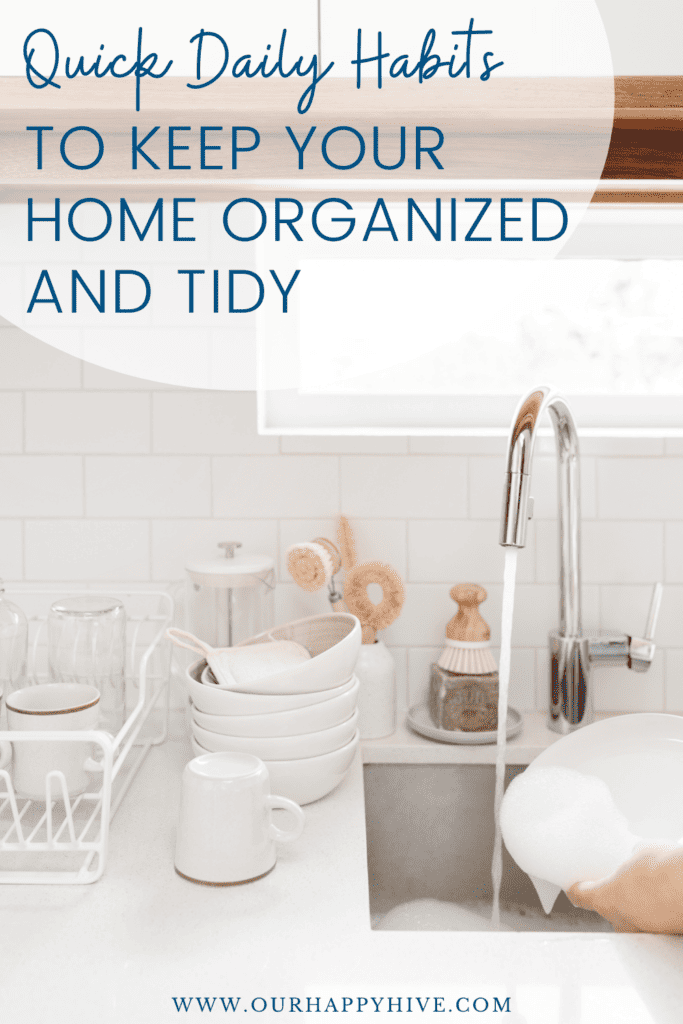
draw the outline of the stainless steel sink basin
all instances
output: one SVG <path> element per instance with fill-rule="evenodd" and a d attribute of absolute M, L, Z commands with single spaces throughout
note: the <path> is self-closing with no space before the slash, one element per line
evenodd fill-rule
<path fill-rule="evenodd" d="M 404 930 L 471 930 L 472 912 L 478 915 L 484 929 L 490 916 L 492 896 L 490 873 L 494 831 L 493 818 L 494 767 L 490 765 L 366 765 L 364 770 L 371 921 L 374 928 Z M 505 852 L 501 896 L 502 928 L 513 931 L 611 931 L 611 927 L 596 914 L 574 908 L 562 893 L 549 917 L 544 914 L 530 881 Z M 514 766 L 507 768 L 506 784 L 524 768 Z"/>

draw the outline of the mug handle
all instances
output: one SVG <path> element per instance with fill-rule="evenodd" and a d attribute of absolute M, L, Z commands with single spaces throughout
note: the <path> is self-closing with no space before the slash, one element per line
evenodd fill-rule
<path fill-rule="evenodd" d="M 12 748 L 9 742 L 4 741 L 0 743 L 0 770 L 6 768 L 12 757 Z"/>
<path fill-rule="evenodd" d="M 269 827 L 271 837 L 278 841 L 283 843 L 292 842 L 299 838 L 302 833 L 305 822 L 305 816 L 303 811 L 300 806 L 290 799 L 274 795 L 270 795 L 266 798 L 267 806 L 271 809 L 281 809 L 289 811 L 295 816 L 297 823 L 293 829 L 285 830 L 280 829 L 271 821 Z"/>
<path fill-rule="evenodd" d="M 88 772 L 104 772 L 104 760 L 97 761 L 91 755 L 85 760 L 84 769 Z M 113 743 L 114 737 L 111 733 L 107 732 L 105 734 Z"/>

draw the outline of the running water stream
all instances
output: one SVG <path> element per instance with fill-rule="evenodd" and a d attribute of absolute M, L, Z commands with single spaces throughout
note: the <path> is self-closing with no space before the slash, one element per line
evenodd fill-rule
<path fill-rule="evenodd" d="M 506 547 L 505 554 L 504 579 L 501 624 L 501 647 L 500 652 L 497 739 L 494 808 L 495 826 L 494 847 L 491 871 L 493 894 L 492 925 L 494 929 L 500 929 L 500 892 L 502 873 L 502 838 L 500 822 L 500 813 L 504 790 L 504 783 L 506 756 L 507 723 L 512 631 L 518 549 L 514 547 Z"/>

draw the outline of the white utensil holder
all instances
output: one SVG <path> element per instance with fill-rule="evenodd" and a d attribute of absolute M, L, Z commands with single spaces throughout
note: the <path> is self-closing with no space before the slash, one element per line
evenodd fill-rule
<path fill-rule="evenodd" d="M 382 641 L 377 641 L 371 644 L 362 644 L 356 665 L 355 672 L 360 681 L 358 702 L 360 735 L 362 739 L 378 739 L 391 735 L 396 729 L 397 704 L 395 666 L 393 657 Z"/>
<path fill-rule="evenodd" d="M 70 798 L 62 772 L 52 771 L 46 777 L 46 801 L 29 800 L 14 793 L 11 766 L 0 771 L 0 883 L 57 884 L 88 884 L 100 879 L 106 867 L 110 823 L 150 749 L 166 740 L 168 731 L 170 651 L 163 634 L 173 620 L 174 604 L 170 594 L 162 591 L 132 591 L 116 592 L 97 590 L 122 599 L 127 611 L 127 645 L 126 680 L 128 693 L 136 697 L 134 706 L 127 708 L 124 724 L 114 738 L 104 731 L 20 732 L 0 729 L 0 740 L 14 744 L 33 741 L 43 743 L 80 742 L 101 766 L 85 792 Z M 47 616 L 52 601 L 66 593 L 90 593 L 94 590 L 68 586 L 60 589 L 16 590 L 11 598 L 26 611 L 29 622 L 29 684 L 47 681 L 45 644 Z M 154 727 L 141 732 L 155 710 Z"/>

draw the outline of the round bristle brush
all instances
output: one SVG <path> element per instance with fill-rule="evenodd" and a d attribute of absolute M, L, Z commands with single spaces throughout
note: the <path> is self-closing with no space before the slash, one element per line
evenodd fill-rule
<path fill-rule="evenodd" d="M 287 551 L 287 562 L 289 571 L 295 581 L 301 588 L 310 592 L 314 592 L 321 588 L 325 583 L 330 581 L 333 575 L 333 561 L 327 549 L 319 543 L 313 542 L 299 542 L 289 547 Z"/>
<path fill-rule="evenodd" d="M 391 567 L 379 562 L 358 564 L 346 572 L 344 594 L 349 611 L 360 620 L 362 627 L 362 642 L 366 644 L 375 643 L 377 631 L 387 628 L 399 615 L 405 599 L 405 593 L 403 584 L 397 572 Z M 374 584 L 382 589 L 382 598 L 377 605 L 368 596 L 368 587 Z"/>
<path fill-rule="evenodd" d="M 335 545 L 325 538 L 317 538 L 312 542 L 300 542 L 290 546 L 287 551 L 289 572 L 296 583 L 306 591 L 315 592 L 327 583 L 328 588 L 328 598 L 334 611 L 347 611 L 343 598 L 334 585 L 334 577 L 341 567 L 341 556 Z"/>
<path fill-rule="evenodd" d="M 447 625 L 445 647 L 438 661 L 440 667 L 452 673 L 467 675 L 485 675 L 497 672 L 497 666 L 490 649 L 490 628 L 480 614 L 478 606 L 487 599 L 487 592 L 483 587 L 473 584 L 459 584 L 450 589 L 450 596 L 458 605 L 458 611 Z"/>

